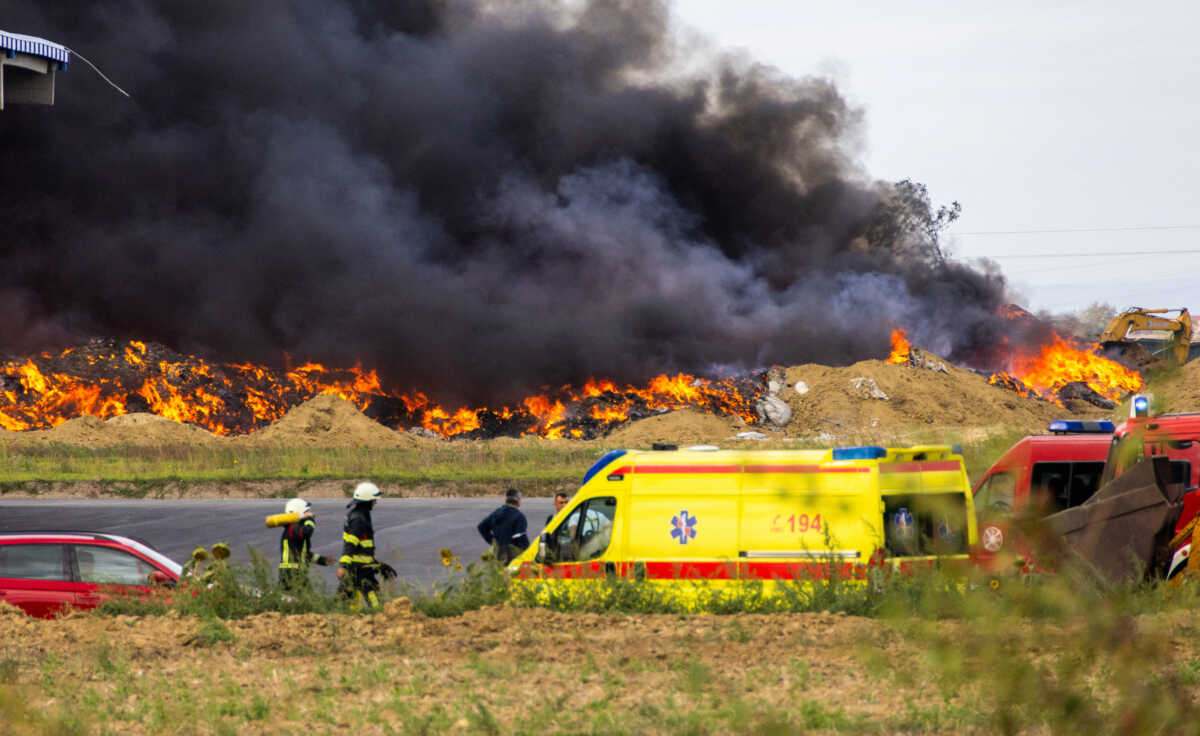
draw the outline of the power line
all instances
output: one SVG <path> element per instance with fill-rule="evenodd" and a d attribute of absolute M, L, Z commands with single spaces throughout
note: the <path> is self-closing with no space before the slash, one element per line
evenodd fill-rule
<path fill-rule="evenodd" d="M 1177 249 L 1175 250 L 1132 251 L 1077 252 L 1061 253 L 1043 253 L 980 255 L 966 256 L 970 258 L 978 257 L 992 259 L 1017 258 L 1082 258 L 1120 256 L 1178 255 L 1195 254 L 1200 253 L 1200 249 Z"/>
<path fill-rule="evenodd" d="M 131 97 L 128 93 L 110 79 L 94 64 L 81 54 L 69 48 L 64 46 L 69 52 L 83 61 L 97 73 L 102 79 L 119 92 L 126 97 Z"/>
<path fill-rule="evenodd" d="M 948 233 L 954 236 L 1018 235 L 1033 234 L 1078 233 L 1113 232 L 1144 231 L 1183 230 L 1193 230 L 1200 229 L 1200 225 L 1168 225 L 1166 226 L 1139 226 L 1117 227 L 1071 228 L 1047 229 L 1014 230 L 1004 231 L 979 231 Z"/>

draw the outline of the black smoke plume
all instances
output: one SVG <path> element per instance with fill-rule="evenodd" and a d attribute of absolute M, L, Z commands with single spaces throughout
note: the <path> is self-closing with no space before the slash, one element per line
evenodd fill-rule
<path fill-rule="evenodd" d="M 54 107 L 11 106 L 0 113 L 0 245 L 0 351 L 12 354 L 61 347 L 94 336 L 155 341 L 220 360 L 280 363 L 286 358 L 377 368 L 390 387 L 468 401 L 504 400 L 536 388 L 597 377 L 636 381 L 664 371 L 710 372 L 811 361 L 838 364 L 886 354 L 891 328 L 905 325 L 921 347 L 955 358 L 992 339 L 1003 280 L 942 259 L 927 198 L 870 180 L 855 161 L 863 116 L 824 78 L 789 78 L 774 69 L 731 56 L 687 57 L 666 3 L 660 1 L 518 2 L 321 0 L 172 2 L 0 0 L 4 30 L 45 37 L 82 52 L 132 95 L 126 100 L 78 61 L 60 75 Z"/>

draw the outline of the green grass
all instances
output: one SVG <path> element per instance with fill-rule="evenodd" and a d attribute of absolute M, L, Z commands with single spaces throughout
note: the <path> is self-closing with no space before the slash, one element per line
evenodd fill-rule
<path fill-rule="evenodd" d="M 153 496 L 164 483 L 227 482 L 294 479 L 300 482 L 365 477 L 391 485 L 449 484 L 486 486 L 494 494 L 496 483 L 518 483 L 529 496 L 578 483 L 583 473 L 607 449 L 593 445 L 509 445 L 492 447 L 487 443 L 457 442 L 434 448 L 296 448 L 271 446 L 230 448 L 201 446 L 125 446 L 91 449 L 57 443 L 44 446 L 0 447 L 0 491 L 27 490 L 58 482 L 102 481 L 114 495 L 136 497 Z"/>
<path fill-rule="evenodd" d="M 394 487 L 434 486 L 459 495 L 494 495 L 497 485 L 515 484 L 528 496 L 550 495 L 559 490 L 574 491 L 587 468 L 610 448 L 597 443 L 497 443 L 458 441 L 430 448 L 307 448 L 268 446 L 122 446 L 92 449 L 58 443 L 40 446 L 0 446 L 0 494 L 17 491 L 37 494 L 54 492 L 53 483 L 98 482 L 107 495 L 134 498 L 158 497 L 184 492 L 189 484 L 211 482 L 231 483 L 288 480 L 295 482 L 276 495 L 298 495 L 311 482 L 365 478 Z M 1024 435 L 1012 431 L 963 445 L 968 474 L 974 481 L 1005 450 Z M 927 441 L 950 444 L 961 443 L 958 434 L 949 432 L 930 436 Z M 354 485 L 347 481 L 344 490 L 348 494 Z"/>

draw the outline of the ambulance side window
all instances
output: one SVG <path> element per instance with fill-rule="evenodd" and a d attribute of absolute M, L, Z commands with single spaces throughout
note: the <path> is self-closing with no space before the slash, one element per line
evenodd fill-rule
<path fill-rule="evenodd" d="M 1007 513 L 1012 511 L 1015 494 L 1015 478 L 1013 472 L 999 472 L 988 477 L 981 486 L 975 498 L 975 505 L 977 510 Z"/>

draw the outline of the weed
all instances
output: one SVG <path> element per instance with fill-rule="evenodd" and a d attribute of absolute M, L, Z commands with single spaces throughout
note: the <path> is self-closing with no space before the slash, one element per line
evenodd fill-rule
<path fill-rule="evenodd" d="M 500 681 L 511 676 L 511 672 L 508 666 L 495 661 L 485 659 L 476 654 L 471 657 L 468 667 L 474 670 L 480 675 L 486 679 L 492 681 Z"/>
<path fill-rule="evenodd" d="M 94 655 L 98 670 L 107 676 L 124 677 L 128 670 L 128 664 L 119 657 L 114 659 L 112 648 L 107 639 L 102 639 L 94 646 Z"/>
<path fill-rule="evenodd" d="M 503 730 L 493 714 L 481 700 L 475 699 L 473 703 L 473 711 L 468 711 L 468 718 L 474 729 L 478 732 L 495 735 L 503 732 Z"/>
<path fill-rule="evenodd" d="M 461 572 L 451 567 L 448 579 L 435 585 L 431 592 L 412 585 L 403 586 L 402 590 L 410 600 L 413 610 L 434 618 L 460 615 L 466 611 L 507 602 L 510 597 L 510 587 L 507 572 L 494 560 L 484 560 L 477 563 L 470 563 Z"/>
<path fill-rule="evenodd" d="M 1178 667 L 1177 677 L 1180 683 L 1187 686 L 1192 687 L 1200 684 L 1200 659 L 1194 659 L 1187 662 L 1181 663 Z"/>
<path fill-rule="evenodd" d="M 196 646 L 203 647 L 210 647 L 222 642 L 232 642 L 234 637 L 231 631 L 219 620 L 211 617 L 203 622 L 197 632 L 189 641 Z"/>
<path fill-rule="evenodd" d="M 810 670 L 808 664 L 803 660 L 797 657 L 792 657 L 789 663 L 789 667 L 793 690 L 804 687 L 809 684 L 810 676 Z"/>
<path fill-rule="evenodd" d="M 739 643 L 747 643 L 752 639 L 752 635 L 751 631 L 744 627 L 739 620 L 735 620 L 728 628 L 726 634 L 729 641 Z"/>
<path fill-rule="evenodd" d="M 266 720 L 270 712 L 270 706 L 267 700 L 261 695 L 255 695 L 247 705 L 245 711 L 246 716 L 249 720 L 256 721 L 261 721 Z"/>
<path fill-rule="evenodd" d="M 841 707 L 831 708 L 818 700 L 806 699 L 799 704 L 799 718 L 805 729 L 820 730 L 841 730 L 850 726 L 850 720 Z"/>
<path fill-rule="evenodd" d="M 0 660 L 0 684 L 11 684 L 17 681 L 21 669 L 20 663 L 17 659 L 7 656 Z"/>

